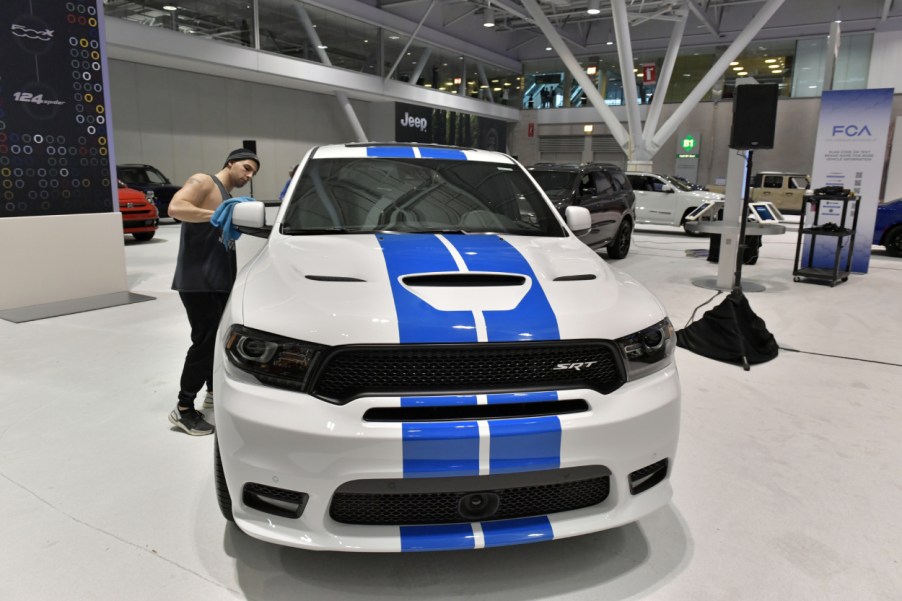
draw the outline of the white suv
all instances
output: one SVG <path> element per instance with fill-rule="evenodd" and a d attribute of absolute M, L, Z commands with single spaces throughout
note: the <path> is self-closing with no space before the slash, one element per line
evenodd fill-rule
<path fill-rule="evenodd" d="M 301 162 L 264 247 L 240 272 L 220 327 L 215 360 L 216 424 L 215 481 L 221 513 L 251 536 L 274 543 L 311 549 L 382 552 L 467 549 L 537 542 L 604 530 L 637 520 L 667 503 L 679 427 L 680 386 L 673 354 L 675 335 L 663 307 L 643 286 L 615 271 L 571 232 L 591 227 L 587 209 L 571 206 L 562 218 L 521 164 L 501 153 L 431 145 L 349 144 L 314 148 Z M 245 202 L 234 206 L 233 224 L 248 231 L 266 227 L 263 203 Z"/>
<path fill-rule="evenodd" d="M 635 206 L 636 220 L 638 224 L 652 224 L 656 225 L 685 226 L 685 217 L 707 200 L 724 200 L 724 195 L 711 192 L 696 190 L 678 179 L 662 175 L 644 172 L 627 172 L 627 176 L 633 188 L 636 197 Z"/>

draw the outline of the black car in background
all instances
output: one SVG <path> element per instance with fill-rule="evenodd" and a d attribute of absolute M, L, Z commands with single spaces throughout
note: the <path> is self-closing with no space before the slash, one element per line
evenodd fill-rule
<path fill-rule="evenodd" d="M 123 164 L 117 166 L 118 178 L 130 188 L 153 193 L 153 200 L 158 210 L 160 218 L 168 217 L 168 206 L 174 195 L 181 187 L 173 185 L 163 173 L 151 165 L 141 164 Z"/>
<path fill-rule="evenodd" d="M 604 163 L 570 164 L 539 163 L 527 169 L 562 215 L 568 206 L 581 206 L 588 209 L 592 218 L 592 229 L 579 238 L 594 249 L 605 247 L 608 258 L 619 259 L 626 257 L 629 251 L 632 233 L 635 222 L 635 195 L 629 182 L 619 166 Z"/>

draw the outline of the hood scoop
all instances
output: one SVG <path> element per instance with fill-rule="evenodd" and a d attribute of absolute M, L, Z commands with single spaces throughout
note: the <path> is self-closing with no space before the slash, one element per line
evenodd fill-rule
<path fill-rule="evenodd" d="M 337 276 L 319 275 L 310 274 L 305 276 L 307 279 L 315 281 L 332 282 L 365 282 L 366 280 L 354 277 Z"/>
<path fill-rule="evenodd" d="M 516 274 L 488 273 L 461 272 L 456 273 L 422 274 L 404 276 L 401 280 L 406 287 L 443 287 L 447 288 L 472 287 L 483 287 L 522 286 L 528 281 L 525 276 Z"/>
<path fill-rule="evenodd" d="M 574 281 L 593 280 L 597 278 L 595 274 L 588 273 L 586 274 L 582 274 L 570 275 L 555 277 L 552 281 Z"/>
<path fill-rule="evenodd" d="M 409 274 L 398 279 L 407 291 L 438 310 L 445 311 L 508 311 L 516 308 L 534 284 L 532 278 L 520 274 L 481 272 L 445 272 L 441 273 Z"/>

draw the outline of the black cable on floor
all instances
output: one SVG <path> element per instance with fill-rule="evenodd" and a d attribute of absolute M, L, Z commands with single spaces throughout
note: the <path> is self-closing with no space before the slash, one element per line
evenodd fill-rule
<path fill-rule="evenodd" d="M 805 354 L 834 358 L 857 361 L 876 364 L 898 367 L 902 367 L 902 364 L 881 361 L 864 359 L 853 357 L 819 353 L 795 349 L 779 346 L 780 350 Z"/>
<path fill-rule="evenodd" d="M 689 319 L 685 325 L 684 328 L 691 324 L 694 320 L 695 315 L 698 310 L 702 307 L 712 302 L 718 296 L 724 292 L 719 290 L 709 299 L 696 307 L 693 311 Z"/>

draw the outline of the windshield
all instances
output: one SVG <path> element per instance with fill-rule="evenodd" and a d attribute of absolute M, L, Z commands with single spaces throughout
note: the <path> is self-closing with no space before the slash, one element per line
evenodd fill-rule
<path fill-rule="evenodd" d="M 461 160 L 365 157 L 367 158 L 313 159 L 306 165 L 287 208 L 281 227 L 282 233 L 292 235 L 342 233 L 371 233 L 380 231 L 427 232 L 499 233 L 540 236 L 561 236 L 566 235 L 552 209 L 517 165 Z"/>
<path fill-rule="evenodd" d="M 694 189 L 689 185 L 683 181 L 672 176 L 666 176 L 665 174 L 664 178 L 677 190 L 684 191 L 691 191 Z"/>
<path fill-rule="evenodd" d="M 530 173 L 543 190 L 547 193 L 568 192 L 573 189 L 574 182 L 577 176 L 576 172 L 566 171 L 544 171 L 532 170 Z"/>

